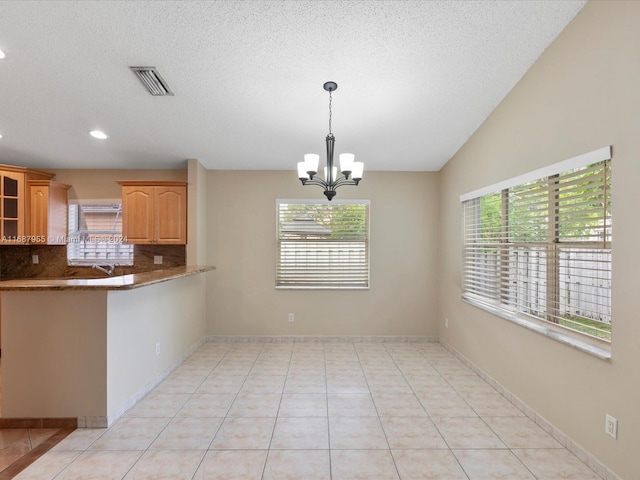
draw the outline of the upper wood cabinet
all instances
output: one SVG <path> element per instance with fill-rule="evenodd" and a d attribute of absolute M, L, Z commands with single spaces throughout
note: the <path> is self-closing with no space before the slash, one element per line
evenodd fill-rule
<path fill-rule="evenodd" d="M 20 172 L 0 170 L 0 232 L 2 244 L 8 244 L 25 243 L 22 239 L 25 235 L 25 216 L 24 218 L 25 206 L 24 185 L 25 177 L 24 173 Z"/>
<path fill-rule="evenodd" d="M 44 171 L 7 165 L 0 165 L 0 244 L 27 244 L 32 243 L 32 235 L 29 222 L 29 195 L 28 186 L 32 181 L 49 180 L 55 175 Z"/>
<path fill-rule="evenodd" d="M 187 183 L 174 181 L 121 181 L 117 182 L 122 186 L 123 236 L 127 244 L 187 244 Z"/>
<path fill-rule="evenodd" d="M 64 184 L 48 180 L 33 180 L 28 182 L 29 194 L 29 235 L 30 243 L 37 244 L 63 245 L 67 244 L 68 228 L 68 205 L 67 192 L 71 185 Z"/>

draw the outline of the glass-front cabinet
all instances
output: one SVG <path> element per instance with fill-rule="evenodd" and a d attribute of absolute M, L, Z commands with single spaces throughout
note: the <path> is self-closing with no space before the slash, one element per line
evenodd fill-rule
<path fill-rule="evenodd" d="M 47 243 L 48 239 L 45 233 L 38 231 L 31 231 L 29 219 L 31 215 L 30 186 L 40 184 L 51 179 L 55 174 L 44 171 L 15 166 L 5 165 L 0 165 L 0 245 L 30 244 L 37 243 Z M 66 205 L 66 190 L 64 190 L 64 201 Z M 66 215 L 63 220 L 66 226 Z M 34 203 L 34 207 L 39 206 Z M 48 215 L 49 211 L 44 213 Z"/>
<path fill-rule="evenodd" d="M 25 224 L 24 211 L 25 213 L 25 202 L 24 187 L 25 173 L 4 171 L 0 170 L 0 241 L 4 244 L 26 243 L 23 238 L 25 234 L 24 228 Z"/>

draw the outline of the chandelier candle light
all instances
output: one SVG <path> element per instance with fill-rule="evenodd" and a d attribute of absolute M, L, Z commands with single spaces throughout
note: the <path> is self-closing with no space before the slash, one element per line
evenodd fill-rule
<path fill-rule="evenodd" d="M 329 94 L 329 132 L 326 138 L 327 160 L 327 165 L 324 169 L 324 179 L 316 177 L 319 161 L 319 155 L 315 154 L 304 154 L 305 161 L 297 163 L 298 175 L 299 179 L 303 185 L 316 185 L 324 188 L 324 194 L 330 202 L 336 194 L 336 189 L 341 186 L 346 185 L 353 185 L 357 186 L 362 178 L 363 172 L 363 163 L 354 161 L 354 154 L 348 153 L 339 154 L 341 175 L 338 179 L 337 171 L 337 167 L 333 165 L 333 161 L 335 138 L 331 131 L 332 105 L 332 92 L 337 89 L 337 83 L 329 81 L 322 86 Z"/>

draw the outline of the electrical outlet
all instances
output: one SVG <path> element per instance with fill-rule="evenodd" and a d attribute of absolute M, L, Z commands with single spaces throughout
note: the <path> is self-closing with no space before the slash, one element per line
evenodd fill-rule
<path fill-rule="evenodd" d="M 294 313 L 289 313 L 288 316 L 288 322 L 294 322 Z"/>
<path fill-rule="evenodd" d="M 448 318 L 445 318 L 445 326 L 447 329 L 449 325 L 449 321 Z"/>
<path fill-rule="evenodd" d="M 156 356 L 159 356 L 160 354 L 160 342 L 157 342 L 156 345 Z"/>
<path fill-rule="evenodd" d="M 154 258 L 154 264 L 158 265 L 163 264 L 163 256 L 159 255 L 155 255 Z"/>
<path fill-rule="evenodd" d="M 35 264 L 39 264 L 39 256 L 37 254 L 33 254 L 35 255 L 32 255 L 32 263 Z"/>
<path fill-rule="evenodd" d="M 612 437 L 612 438 L 617 439 L 617 419 L 612 416 L 608 414 L 606 414 L 605 427 L 605 432 Z"/>

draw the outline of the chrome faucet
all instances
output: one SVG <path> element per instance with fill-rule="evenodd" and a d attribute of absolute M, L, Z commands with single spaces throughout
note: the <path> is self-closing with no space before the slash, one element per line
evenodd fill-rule
<path fill-rule="evenodd" d="M 114 276 L 116 265 L 117 264 L 104 264 L 106 265 L 93 264 L 91 269 L 97 269 L 101 271 L 111 277 Z"/>

